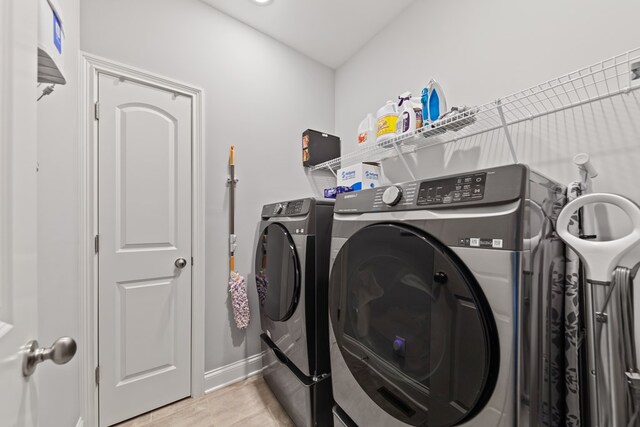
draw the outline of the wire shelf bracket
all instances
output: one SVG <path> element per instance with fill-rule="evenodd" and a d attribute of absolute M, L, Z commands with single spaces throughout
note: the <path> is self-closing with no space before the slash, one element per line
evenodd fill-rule
<path fill-rule="evenodd" d="M 416 178 L 412 170 L 406 160 L 403 153 L 402 152 L 398 146 L 398 142 L 394 141 L 393 146 L 398 155 L 398 156 L 405 167 L 408 173 L 415 182 Z"/>
<path fill-rule="evenodd" d="M 517 156 L 511 135 L 509 128 L 506 121 L 502 104 L 500 99 L 496 100 L 497 111 L 498 111 L 503 128 L 504 132 L 511 154 L 513 160 L 517 165 L 518 161 Z"/>

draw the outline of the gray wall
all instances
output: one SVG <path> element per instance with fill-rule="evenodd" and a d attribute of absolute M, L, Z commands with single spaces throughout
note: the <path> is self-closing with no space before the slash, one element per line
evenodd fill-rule
<path fill-rule="evenodd" d="M 79 206 L 78 189 L 79 166 L 77 151 L 79 138 L 78 81 L 78 59 L 80 39 L 80 0 L 59 0 L 58 4 L 62 11 L 66 38 L 63 47 L 65 54 L 65 74 L 67 81 L 66 86 L 57 86 L 53 93 L 37 103 L 38 162 L 40 166 L 38 174 L 38 300 L 40 317 L 38 323 L 39 332 L 37 338 L 41 345 L 49 346 L 59 337 L 67 335 L 79 339 L 79 333 L 79 272 L 78 260 L 79 252 L 79 233 L 78 216 Z M 80 353 L 71 362 L 62 366 L 47 363 L 38 368 L 37 375 L 40 389 L 39 410 L 42 425 L 59 426 L 75 426 L 80 415 L 79 384 Z"/>
<path fill-rule="evenodd" d="M 229 144 L 235 144 L 238 175 L 236 231 L 238 235 L 237 271 L 248 277 L 253 270 L 253 247 L 261 206 L 270 202 L 306 196 L 313 190 L 301 167 L 301 131 L 310 128 L 334 132 L 334 71 L 196 0 L 109 0 L 82 0 L 82 50 L 203 88 L 205 92 L 206 186 L 206 370 L 212 370 L 260 352 L 258 307 L 254 287 L 250 286 L 253 320 L 247 332 L 238 332 L 232 323 L 227 290 L 228 276 L 227 237 L 228 217 L 227 168 Z"/>

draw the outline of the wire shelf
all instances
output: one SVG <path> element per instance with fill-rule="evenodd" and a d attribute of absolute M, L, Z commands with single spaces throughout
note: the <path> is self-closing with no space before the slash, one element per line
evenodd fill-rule
<path fill-rule="evenodd" d="M 418 130 L 387 141 L 366 147 L 332 160 L 310 167 L 311 171 L 326 169 L 333 171 L 343 164 L 351 164 L 366 161 L 380 161 L 390 157 L 401 156 L 429 146 L 445 144 L 503 128 L 514 162 L 518 161 L 509 132 L 510 126 L 608 98 L 632 92 L 640 88 L 640 47 L 592 65 L 485 104 L 458 112 L 453 112 L 439 120 Z"/>

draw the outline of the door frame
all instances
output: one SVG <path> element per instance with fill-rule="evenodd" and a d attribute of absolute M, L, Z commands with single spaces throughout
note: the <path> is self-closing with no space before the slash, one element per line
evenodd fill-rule
<path fill-rule="evenodd" d="M 203 89 L 81 51 L 80 94 L 80 125 L 81 136 L 78 149 L 80 168 L 79 184 L 80 204 L 79 208 L 80 244 L 79 263 L 81 284 L 80 289 L 80 335 L 79 339 L 81 372 L 80 378 L 81 412 L 83 419 L 90 425 L 99 425 L 98 402 L 98 389 L 96 379 L 96 368 L 98 364 L 98 273 L 97 269 L 98 255 L 95 250 L 95 239 L 98 227 L 98 186 L 97 165 L 98 123 L 95 119 L 95 104 L 98 99 L 98 74 L 103 73 L 173 92 L 190 98 L 192 103 L 192 252 L 193 259 L 192 272 L 191 365 L 191 397 L 204 395 L 205 357 L 205 302 L 205 177 L 204 134 L 204 93 Z"/>

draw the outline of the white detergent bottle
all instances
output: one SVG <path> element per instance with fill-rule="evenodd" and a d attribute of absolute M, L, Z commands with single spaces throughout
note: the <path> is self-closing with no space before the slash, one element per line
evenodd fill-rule
<path fill-rule="evenodd" d="M 358 130 L 358 147 L 368 146 L 376 142 L 376 120 L 370 112 L 360 124 Z"/>
<path fill-rule="evenodd" d="M 378 110 L 377 115 L 377 143 L 382 143 L 387 141 L 396 137 L 398 114 L 398 107 L 396 103 L 388 100 L 385 105 Z"/>
<path fill-rule="evenodd" d="M 406 92 L 399 96 L 399 106 L 400 112 L 398 116 L 397 130 L 397 134 L 400 135 L 406 134 L 416 130 L 416 115 L 412 105 L 411 96 L 411 92 Z"/>

